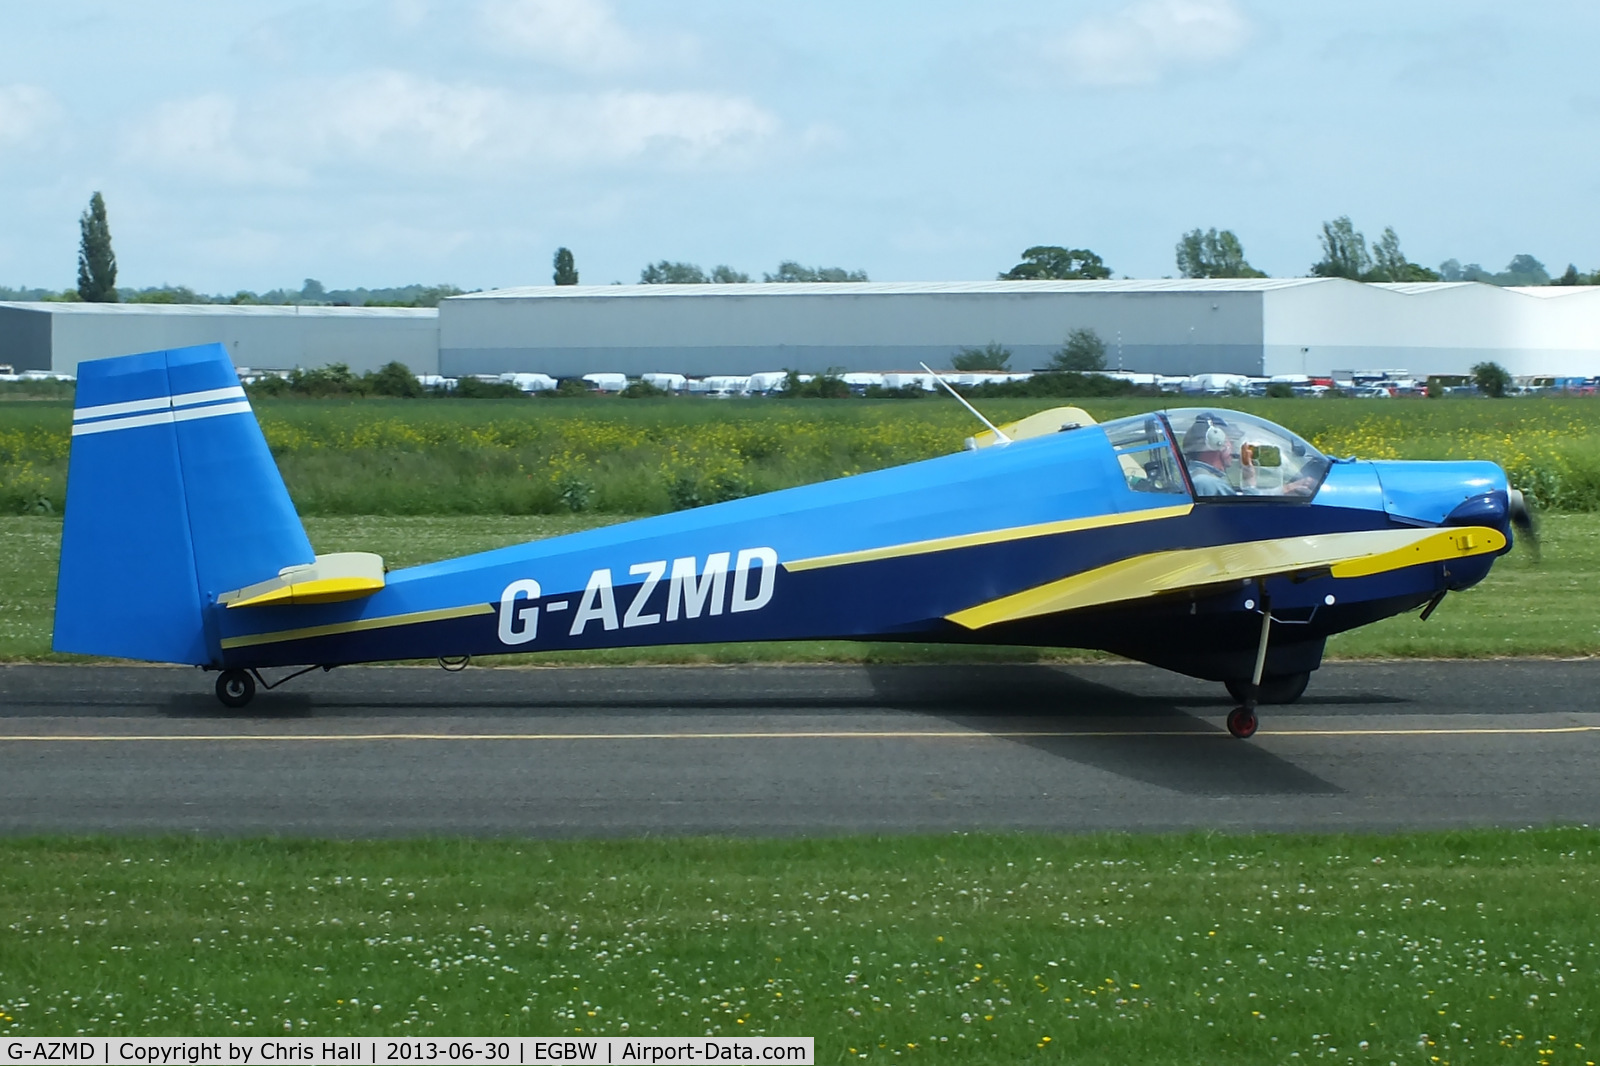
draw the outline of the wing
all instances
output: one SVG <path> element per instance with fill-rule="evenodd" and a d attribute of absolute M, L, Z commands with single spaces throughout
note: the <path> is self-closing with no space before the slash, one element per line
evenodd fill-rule
<path fill-rule="evenodd" d="M 1237 543 L 1202 548 L 1158 552 L 1129 558 L 949 614 L 948 619 L 974 631 L 1000 623 L 1144 599 L 1271 576 L 1326 572 L 1337 578 L 1356 578 L 1412 566 L 1504 551 L 1506 536 L 1490 527 L 1469 527 L 1387 530 L 1338 533 Z"/>

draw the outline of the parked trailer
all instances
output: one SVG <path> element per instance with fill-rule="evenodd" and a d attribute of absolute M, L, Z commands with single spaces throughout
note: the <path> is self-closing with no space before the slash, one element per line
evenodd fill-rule
<path fill-rule="evenodd" d="M 628 380 L 625 374 L 617 373 L 590 373 L 582 376 L 582 380 L 586 382 L 590 388 L 597 392 L 606 393 L 620 392 L 628 386 Z"/>
<path fill-rule="evenodd" d="M 557 380 L 543 373 L 526 373 L 518 372 L 500 374 L 500 382 L 515 385 L 520 391 L 529 392 L 550 391 L 557 388 Z"/>
<path fill-rule="evenodd" d="M 775 392 L 782 392 L 787 382 L 788 371 L 773 371 L 769 372 L 760 372 L 750 375 L 746 388 L 749 393 L 766 395 Z"/>
<path fill-rule="evenodd" d="M 673 373 L 660 373 L 652 372 L 641 375 L 640 381 L 659 389 L 670 392 L 683 392 L 688 380 L 685 375 Z"/>
<path fill-rule="evenodd" d="M 914 373 L 892 372 L 883 374 L 885 387 L 894 389 L 919 388 L 924 391 L 933 392 L 938 390 L 938 385 L 933 375 L 928 373 Z"/>

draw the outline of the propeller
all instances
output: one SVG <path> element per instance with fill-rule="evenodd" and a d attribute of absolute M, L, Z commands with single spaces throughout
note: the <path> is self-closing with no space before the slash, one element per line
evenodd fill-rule
<path fill-rule="evenodd" d="M 1531 554 L 1536 561 L 1540 558 L 1540 544 L 1534 514 L 1522 492 L 1512 487 L 1508 492 L 1508 510 L 1510 521 L 1520 537 L 1524 538 Z"/>

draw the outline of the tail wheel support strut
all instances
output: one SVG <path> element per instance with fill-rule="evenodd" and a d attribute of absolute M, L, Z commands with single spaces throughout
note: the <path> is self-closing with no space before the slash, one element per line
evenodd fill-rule
<path fill-rule="evenodd" d="M 242 709 L 252 701 L 258 689 L 271 690 L 307 673 L 320 669 L 326 672 L 335 669 L 335 665 L 310 665 L 270 683 L 254 668 L 232 668 L 221 671 L 215 685 L 216 696 L 227 708 Z"/>

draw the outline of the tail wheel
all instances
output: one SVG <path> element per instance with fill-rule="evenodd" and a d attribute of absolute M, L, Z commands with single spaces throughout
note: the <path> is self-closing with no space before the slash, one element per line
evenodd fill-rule
<path fill-rule="evenodd" d="M 1241 739 L 1248 739 L 1254 735 L 1258 727 L 1258 720 L 1254 711 L 1246 707 L 1240 706 L 1229 713 L 1227 720 L 1227 728 L 1234 737 Z"/>
<path fill-rule="evenodd" d="M 221 703 L 230 708 L 241 708 L 249 704 L 255 695 L 257 686 L 254 678 L 248 671 L 237 669 L 230 669 L 222 672 L 218 677 L 215 688 L 217 697 Z"/>
<path fill-rule="evenodd" d="M 1292 674 L 1263 677 L 1256 696 L 1256 704 L 1261 705 L 1280 705 L 1294 703 L 1302 696 L 1308 685 L 1310 677 L 1309 671 Z M 1248 681 L 1231 680 L 1224 683 L 1231 696 L 1242 703 L 1248 700 L 1250 686 Z"/>

